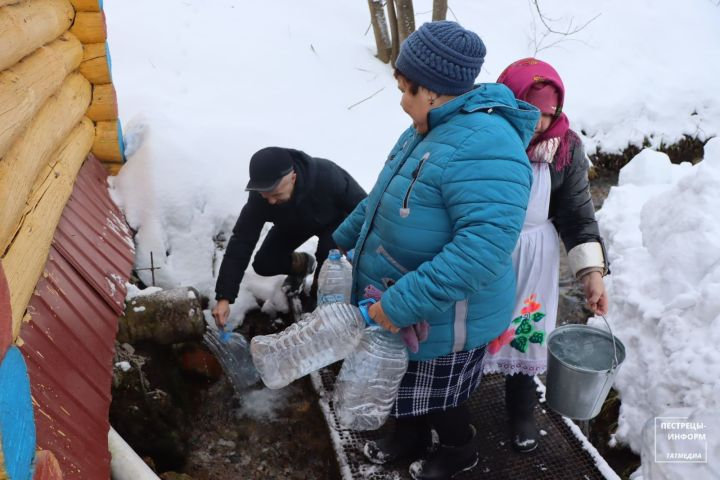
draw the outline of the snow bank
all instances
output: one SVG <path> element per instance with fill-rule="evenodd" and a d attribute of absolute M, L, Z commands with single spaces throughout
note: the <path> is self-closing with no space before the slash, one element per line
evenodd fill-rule
<path fill-rule="evenodd" d="M 720 409 L 720 320 L 720 191 L 720 139 L 713 139 L 706 144 L 704 161 L 694 166 L 669 164 L 657 153 L 644 151 L 621 171 L 622 184 L 612 189 L 597 217 L 609 251 L 612 274 L 607 280 L 611 303 L 609 319 L 615 333 L 627 346 L 627 358 L 619 372 L 616 382 L 622 401 L 616 440 L 627 443 L 638 453 L 642 447 L 642 426 L 651 418 L 670 408 L 691 408 Z M 720 431 L 712 433 L 716 445 L 720 449 Z M 594 319 L 599 327 L 603 320 Z"/>
<path fill-rule="evenodd" d="M 113 64 L 113 77 L 125 126 L 128 163 L 112 183 L 113 198 L 120 204 L 136 234 L 137 266 L 148 268 L 153 251 L 158 285 L 167 288 L 190 284 L 211 298 L 225 243 L 246 196 L 247 162 L 253 152 L 268 145 L 292 146 L 340 163 L 365 187 L 370 189 L 394 140 L 410 122 L 399 106 L 400 97 L 388 66 L 376 61 L 366 2 L 277 1 L 248 3 L 235 0 L 106 0 L 105 5 Z M 517 59 L 535 54 L 555 65 L 565 80 L 567 91 L 566 111 L 576 129 L 585 131 L 587 147 L 615 151 L 649 136 L 652 144 L 672 143 L 686 134 L 705 137 L 720 133 L 720 101 L 717 97 L 720 59 L 720 7 L 708 0 L 639 0 L 633 3 L 617 0 L 583 3 L 546 0 L 539 3 L 554 30 L 567 31 L 591 21 L 581 31 L 569 36 L 547 34 L 531 1 L 453 2 L 448 16 L 481 34 L 489 50 L 479 81 L 494 81 L 505 66 Z M 257 304 L 254 297 L 282 304 L 265 285 L 254 287 L 252 278 L 245 281 L 234 316 Z M 415 0 L 417 24 L 431 19 L 431 0 Z M 140 275 L 150 285 L 149 271 Z"/>

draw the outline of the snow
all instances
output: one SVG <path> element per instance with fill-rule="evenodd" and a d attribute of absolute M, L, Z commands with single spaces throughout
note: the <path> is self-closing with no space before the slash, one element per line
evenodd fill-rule
<path fill-rule="evenodd" d="M 126 301 L 130 301 L 137 297 L 145 296 L 150 295 L 162 291 L 163 289 L 159 287 L 149 287 L 142 289 L 131 283 L 127 282 L 125 285 L 127 290 Z"/>
<path fill-rule="evenodd" d="M 606 282 L 611 302 L 608 318 L 615 334 L 627 346 L 627 358 L 619 370 L 616 383 L 622 402 L 616 440 L 627 444 L 638 453 L 643 447 L 642 427 L 649 419 L 671 408 L 701 408 L 713 411 L 720 419 L 720 352 L 716 349 L 720 338 L 720 226 L 716 220 L 720 207 L 720 139 L 711 139 L 705 147 L 704 160 L 695 166 L 658 163 L 658 167 L 667 171 L 653 175 L 654 182 L 636 183 L 649 157 L 658 155 L 651 152 L 642 152 L 620 173 L 625 182 L 611 190 L 598 217 L 609 252 L 612 272 Z M 720 436 L 715 433 L 710 440 L 716 451 L 720 448 Z M 601 327 L 602 320 L 594 319 L 591 323 Z"/>
<path fill-rule="evenodd" d="M 375 60 L 366 2 L 194 0 L 105 0 L 109 41 L 129 163 L 110 182 L 112 198 L 120 205 L 135 235 L 136 267 L 147 268 L 153 253 L 156 283 L 165 289 L 189 284 L 213 299 L 215 280 L 231 230 L 246 198 L 247 162 L 254 151 L 269 145 L 288 146 L 338 162 L 369 190 L 398 134 L 408 125 L 390 67 Z M 649 417 L 672 407 L 720 408 L 720 355 L 714 347 L 720 339 L 720 227 L 716 220 L 720 205 L 720 140 L 711 140 L 700 165 L 671 165 L 664 154 L 645 149 L 620 174 L 620 185 L 612 190 L 599 216 L 614 272 L 607 280 L 611 300 L 609 320 L 628 352 L 616 382 L 623 402 L 616 439 L 640 452 L 642 427 Z M 720 5 L 711 0 L 656 0 L 580 2 L 539 1 L 548 23 L 558 31 L 588 24 L 576 34 L 565 36 L 546 32 L 531 1 L 453 1 L 449 17 L 480 33 L 489 50 L 479 81 L 494 81 L 506 64 L 534 54 L 556 66 L 567 87 L 565 110 L 589 151 L 619 152 L 629 144 L 670 145 L 687 135 L 707 139 L 720 133 L 720 55 Z M 271 315 L 289 308 L 279 289 L 283 277 L 261 278 L 249 267 L 230 317 L 231 329 L 243 322 L 246 311 L 259 305 Z M 244 411 L 260 415 L 263 407 L 276 403 L 275 393 L 257 391 Z M 415 0 L 417 24 L 430 20 L 431 0 Z M 156 291 L 128 286 L 128 299 Z M 313 252 L 317 240 L 311 239 L 300 249 Z M 142 280 L 150 285 L 150 271 L 141 271 Z"/>
<path fill-rule="evenodd" d="M 124 372 L 126 372 L 130 370 L 131 369 L 131 365 L 129 362 L 125 361 L 123 361 L 115 363 L 115 366 L 119 368 Z"/>

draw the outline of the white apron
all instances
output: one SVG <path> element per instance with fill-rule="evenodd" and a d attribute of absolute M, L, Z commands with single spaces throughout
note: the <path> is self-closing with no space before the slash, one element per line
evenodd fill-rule
<path fill-rule="evenodd" d="M 558 306 L 559 284 L 559 239 L 556 229 L 548 217 L 551 188 L 550 169 L 552 165 L 548 163 L 531 163 L 533 171 L 533 183 L 526 218 L 516 247 L 513 253 L 513 260 L 517 281 L 515 307 L 510 325 L 502 335 L 488 344 L 484 365 L 484 373 L 491 373 L 536 375 L 545 372 L 547 364 L 546 342 L 548 336 L 555 327 Z"/>

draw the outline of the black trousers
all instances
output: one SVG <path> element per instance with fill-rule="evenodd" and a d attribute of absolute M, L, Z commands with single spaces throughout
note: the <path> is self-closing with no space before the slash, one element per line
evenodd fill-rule
<path fill-rule="evenodd" d="M 521 418 L 525 418 L 532 417 L 534 408 L 537 403 L 536 386 L 533 376 L 521 374 L 506 375 L 505 388 L 505 395 L 507 411 L 510 417 Z"/>
<path fill-rule="evenodd" d="M 313 236 L 317 235 L 319 239 L 315 255 L 317 263 L 313 285 L 313 293 L 316 289 L 317 277 L 323 262 L 327 259 L 330 249 L 337 248 L 331 235 L 340 224 L 336 223 L 321 231 L 312 231 L 286 228 L 273 226 L 268 233 L 256 254 L 252 266 L 257 274 L 263 276 L 270 276 L 293 273 L 292 268 L 292 253 L 301 245 Z"/>

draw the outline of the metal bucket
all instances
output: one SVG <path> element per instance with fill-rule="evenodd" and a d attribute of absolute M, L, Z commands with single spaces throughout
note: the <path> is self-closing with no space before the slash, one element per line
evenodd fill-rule
<path fill-rule="evenodd" d="M 625 347 L 612 333 L 609 322 L 603 317 L 611 332 L 585 325 L 567 325 L 556 328 L 548 337 L 548 366 L 546 378 L 546 402 L 551 409 L 564 416 L 578 420 L 588 420 L 598 415 L 613 383 L 618 369 L 625 358 Z"/>

